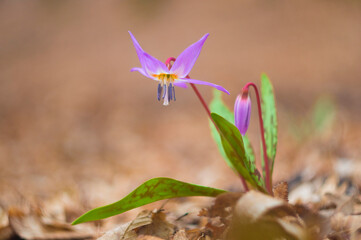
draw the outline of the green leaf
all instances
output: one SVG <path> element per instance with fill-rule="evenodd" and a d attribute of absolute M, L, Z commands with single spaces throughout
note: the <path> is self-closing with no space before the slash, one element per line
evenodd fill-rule
<path fill-rule="evenodd" d="M 276 153 L 278 137 L 277 136 L 278 132 L 277 127 L 278 123 L 277 122 L 277 117 L 275 101 L 274 92 L 272 84 L 266 74 L 261 74 L 261 84 L 262 114 L 264 125 L 265 134 L 265 138 L 267 149 L 267 155 L 271 163 L 271 176 L 272 176 L 275 157 Z"/>
<path fill-rule="evenodd" d="M 221 92 L 217 90 L 215 90 L 214 92 L 213 90 L 214 96 L 214 97 L 209 106 L 211 112 L 216 113 L 221 116 L 225 118 L 227 120 L 232 123 L 234 123 L 234 115 L 227 107 L 222 100 L 221 96 Z M 211 120 L 209 120 L 209 122 L 211 130 L 212 137 L 213 137 L 222 156 L 225 160 L 228 165 L 234 170 L 235 170 L 233 165 L 231 161 L 228 158 L 223 148 L 221 138 L 218 131 Z"/>
<path fill-rule="evenodd" d="M 256 168 L 255 163 L 255 157 L 253 149 L 249 139 L 248 138 L 246 134 L 245 136 L 241 136 L 243 141 L 246 154 L 247 160 L 248 158 L 249 165 L 251 172 L 254 172 Z"/>
<path fill-rule="evenodd" d="M 81 216 L 72 223 L 73 225 L 85 222 L 98 220 L 110 217 L 144 205 L 157 201 L 171 198 L 193 196 L 203 196 L 214 197 L 227 191 L 188 183 L 168 178 L 154 178 L 145 182 L 128 195 L 119 201 L 111 204 L 93 209 Z"/>
<path fill-rule="evenodd" d="M 226 154 L 232 165 L 235 170 L 249 183 L 254 187 L 261 191 L 266 192 L 263 187 L 259 183 L 258 177 L 251 172 L 249 162 L 246 156 L 243 141 L 241 135 L 238 129 L 231 123 L 222 117 L 215 113 L 212 113 L 211 116 L 218 128 L 219 128 L 222 145 Z"/>
<path fill-rule="evenodd" d="M 230 111 L 223 101 L 221 97 L 221 92 L 215 89 L 213 92 L 214 96 L 214 97 L 209 106 L 212 113 L 215 113 L 221 116 L 228 121 L 233 124 L 234 124 L 234 115 L 232 111 Z M 211 130 L 212 137 L 213 137 L 222 156 L 225 160 L 228 165 L 234 170 L 236 170 L 235 169 L 232 163 L 227 156 L 223 148 L 221 138 L 213 122 L 209 120 L 209 122 Z M 255 157 L 253 149 L 247 136 L 242 136 L 243 142 L 244 142 L 244 146 L 248 160 L 250 166 L 251 172 L 254 172 L 256 167 L 255 166 Z"/>

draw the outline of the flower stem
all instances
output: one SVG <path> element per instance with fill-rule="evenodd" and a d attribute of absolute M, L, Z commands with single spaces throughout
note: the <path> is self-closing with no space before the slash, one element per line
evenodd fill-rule
<path fill-rule="evenodd" d="M 219 131 L 218 127 L 217 126 L 214 122 L 211 116 L 211 112 L 209 108 L 201 94 L 195 85 L 196 84 L 190 83 L 191 86 L 201 103 L 210 119 L 218 131 Z M 171 68 L 172 64 L 171 62 L 173 62 L 177 59 L 173 57 L 169 57 L 165 62 L 165 63 L 169 70 Z M 248 185 L 247 184 L 244 178 L 240 175 L 239 175 L 243 186 L 246 192 L 249 191 Z M 188 75 L 187 78 L 190 78 Z"/>
<path fill-rule="evenodd" d="M 193 89 L 195 93 L 198 97 L 203 106 L 207 113 L 210 119 L 218 131 L 219 132 L 220 132 L 217 126 L 213 120 L 211 116 L 211 112 L 202 96 L 195 85 L 196 84 L 191 83 L 190 84 Z M 248 186 L 244 178 L 239 173 L 239 176 L 245 191 L 248 192 L 249 190 Z"/>
<path fill-rule="evenodd" d="M 217 126 L 214 122 L 211 116 L 211 112 L 202 96 L 195 85 L 196 84 L 191 83 L 190 84 L 194 91 L 197 96 L 202 104 L 208 115 L 210 119 L 218 131 L 219 132 L 220 132 Z M 250 191 L 249 190 L 248 186 L 244 178 L 240 175 L 239 176 L 240 178 L 243 186 L 246 192 Z M 189 76 L 186 77 L 189 78 Z"/>
<path fill-rule="evenodd" d="M 196 84 L 190 83 L 191 86 L 195 93 L 199 99 L 204 108 L 207 113 L 209 117 L 212 121 L 213 123 L 213 119 L 212 119 L 210 110 L 207 105 L 205 101 L 199 91 L 195 85 Z M 186 77 L 189 78 L 189 76 Z"/>
<path fill-rule="evenodd" d="M 267 149 L 265 139 L 265 135 L 263 119 L 262 115 L 261 102 L 257 86 L 254 83 L 250 82 L 245 85 L 243 89 L 247 89 L 248 91 L 249 86 L 252 86 L 255 91 L 257 100 L 258 112 L 260 127 L 262 144 L 263 150 L 263 154 L 265 165 L 265 177 L 264 175 L 266 187 L 269 194 L 273 195 L 272 188 L 272 179 L 270 175 L 269 159 L 268 158 L 267 153 Z"/>
<path fill-rule="evenodd" d="M 212 119 L 210 110 L 207 105 L 204 99 L 195 85 L 196 84 L 190 83 L 189 83 L 197 96 L 199 99 L 201 103 L 205 110 L 206 110 L 207 114 L 213 123 L 213 119 Z M 172 66 L 172 63 L 170 62 L 173 62 L 177 59 L 173 57 L 169 57 L 165 62 L 165 63 L 169 70 Z M 186 78 L 190 78 L 187 74 Z"/>

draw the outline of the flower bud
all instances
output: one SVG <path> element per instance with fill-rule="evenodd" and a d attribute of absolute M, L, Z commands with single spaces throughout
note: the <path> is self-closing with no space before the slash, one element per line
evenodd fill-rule
<path fill-rule="evenodd" d="M 239 94 L 235 102 L 234 109 L 235 121 L 235 125 L 239 130 L 242 135 L 245 135 L 249 125 L 251 110 L 251 102 L 248 91 L 248 88 L 242 90 L 242 94 Z"/>

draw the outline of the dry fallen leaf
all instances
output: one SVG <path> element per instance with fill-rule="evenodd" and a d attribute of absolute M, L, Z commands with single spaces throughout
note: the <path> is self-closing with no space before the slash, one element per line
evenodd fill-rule
<path fill-rule="evenodd" d="M 193 229 L 191 230 L 187 230 L 186 233 L 189 240 L 208 240 L 212 238 L 210 237 L 212 234 L 209 230 L 205 229 Z"/>
<path fill-rule="evenodd" d="M 244 216 L 254 221 L 270 212 L 275 209 L 283 210 L 290 214 L 294 215 L 292 208 L 283 200 L 276 198 L 274 198 L 256 191 L 249 191 L 243 196 L 239 200 L 236 205 L 235 209 L 237 214 Z"/>
<path fill-rule="evenodd" d="M 359 215 L 349 215 L 347 216 L 340 212 L 341 213 L 336 213 L 331 219 L 331 228 L 332 232 L 327 236 L 331 239 L 357 239 L 356 236 L 358 234 L 360 227 L 361 229 L 361 216 Z"/>
<path fill-rule="evenodd" d="M 143 211 L 139 213 L 135 219 L 127 223 L 121 225 L 111 230 L 106 232 L 105 234 L 98 238 L 98 240 L 120 240 L 135 239 L 137 236 L 135 229 L 152 223 L 152 214 L 153 213 L 148 210 L 143 210 Z"/>
<path fill-rule="evenodd" d="M 134 239 L 139 240 L 163 240 L 165 239 L 149 235 L 140 235 Z"/>
<path fill-rule="evenodd" d="M 5 239 L 10 239 L 13 234 L 14 234 L 9 224 L 8 216 L 6 211 L 2 210 L 4 209 L 0 207 L 0 240 Z"/>
<path fill-rule="evenodd" d="M 288 202 L 288 186 L 287 182 L 281 182 L 279 183 L 273 187 L 274 198 L 278 198 Z"/>
<path fill-rule="evenodd" d="M 201 217 L 202 216 L 207 216 L 211 218 L 216 217 L 226 218 L 232 212 L 231 208 L 233 208 L 237 201 L 244 193 L 237 192 L 233 193 L 232 192 L 228 192 L 226 193 L 220 194 L 220 195 L 216 197 L 214 204 L 209 208 L 200 212 Z"/>
<path fill-rule="evenodd" d="M 189 240 L 184 229 L 179 229 L 181 230 L 177 231 L 173 237 L 173 240 Z"/>
<path fill-rule="evenodd" d="M 43 221 L 49 221 L 51 222 L 55 220 L 59 222 L 71 222 L 81 214 L 85 211 L 81 205 L 77 195 L 71 192 L 59 192 L 49 199 L 48 199 L 40 204 L 42 215 Z"/>
<path fill-rule="evenodd" d="M 286 201 L 276 198 L 271 197 L 271 196 L 254 191 L 249 191 L 242 196 L 238 201 L 235 207 L 235 211 L 229 232 L 227 235 L 227 239 L 238 239 L 240 235 L 246 239 L 310 239 L 304 226 L 302 221 L 298 217 L 296 213 Z"/>
<path fill-rule="evenodd" d="M 40 211 L 33 211 L 26 213 L 21 210 L 14 207 L 9 209 L 9 222 L 11 227 L 15 233 L 19 236 L 24 239 L 82 239 L 91 238 L 95 235 L 87 230 L 87 232 L 78 230 L 69 224 L 63 223 L 59 223 L 55 222 L 55 224 L 47 223 L 42 222 Z"/>
<path fill-rule="evenodd" d="M 200 211 L 198 215 L 200 216 L 207 217 L 207 223 L 205 229 L 211 232 L 214 238 L 218 238 L 222 236 L 226 230 L 228 226 L 232 216 L 233 209 L 237 201 L 244 193 L 238 192 L 233 193 L 229 191 L 228 193 L 224 193 L 216 197 L 213 205 L 208 208 L 205 208 Z"/>
<path fill-rule="evenodd" d="M 168 239 L 174 232 L 174 225 L 169 223 L 166 219 L 166 215 L 161 211 L 155 211 L 144 210 L 140 213 L 139 213 L 135 219 L 127 223 L 121 225 L 107 232 L 102 236 L 97 239 L 102 240 L 114 240 L 147 239 Z"/>
<path fill-rule="evenodd" d="M 146 235 L 153 236 L 165 239 L 169 239 L 169 238 L 174 232 L 175 226 L 167 221 L 165 213 L 161 211 L 153 211 L 151 217 L 152 222 L 137 229 L 136 231 L 138 235 Z"/>

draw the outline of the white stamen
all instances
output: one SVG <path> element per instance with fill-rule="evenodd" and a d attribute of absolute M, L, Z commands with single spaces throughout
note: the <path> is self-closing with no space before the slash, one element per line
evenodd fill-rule
<path fill-rule="evenodd" d="M 169 104 L 168 93 L 168 89 L 166 86 L 164 90 L 165 90 L 164 102 L 163 103 L 164 106 L 168 106 Z"/>

